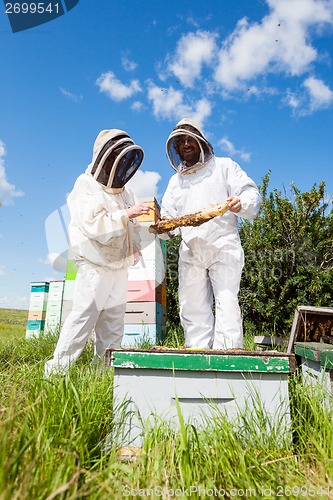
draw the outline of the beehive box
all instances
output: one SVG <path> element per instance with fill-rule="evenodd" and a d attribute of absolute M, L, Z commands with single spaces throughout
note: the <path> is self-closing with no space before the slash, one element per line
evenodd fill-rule
<path fill-rule="evenodd" d="M 177 408 L 178 402 L 185 421 L 203 426 L 207 416 L 217 410 L 222 412 L 232 419 L 240 412 L 254 408 L 259 396 L 263 408 L 271 422 L 278 420 L 284 429 L 290 425 L 288 385 L 288 375 L 295 370 L 295 355 L 284 353 L 237 350 L 219 351 L 194 351 L 156 348 L 152 350 L 129 349 L 125 350 L 107 350 L 105 360 L 106 366 L 114 368 L 114 410 L 124 402 L 128 405 L 126 421 L 122 421 L 123 427 L 121 433 L 114 437 L 121 446 L 141 446 L 143 428 L 153 414 L 167 420 L 177 427 L 178 423 Z"/>
<path fill-rule="evenodd" d="M 26 330 L 26 338 L 36 337 L 43 334 L 45 326 L 45 319 L 47 307 L 49 291 L 49 282 L 31 282 L 31 288 L 29 308 L 28 318 Z"/>
<path fill-rule="evenodd" d="M 300 359 L 300 364 L 302 372 L 302 379 L 304 383 L 314 385 L 320 385 L 326 392 L 328 397 L 333 396 L 333 345 L 326 344 L 321 342 L 296 342 L 294 345 L 295 353 L 296 357 Z"/>
<path fill-rule="evenodd" d="M 333 338 L 332 334 L 333 330 L 333 308 L 329 307 L 301 306 L 298 306 L 295 311 L 294 318 L 291 330 L 287 351 L 289 353 L 293 352 L 295 342 L 319 342 L 325 337 L 329 337 Z"/>
<path fill-rule="evenodd" d="M 166 326 L 159 323 L 155 324 L 149 324 L 138 323 L 134 324 L 124 324 L 124 334 L 122 342 L 122 347 L 134 347 L 139 345 L 143 342 L 147 342 L 151 345 L 155 345 L 160 343 L 165 336 L 165 332 Z"/>

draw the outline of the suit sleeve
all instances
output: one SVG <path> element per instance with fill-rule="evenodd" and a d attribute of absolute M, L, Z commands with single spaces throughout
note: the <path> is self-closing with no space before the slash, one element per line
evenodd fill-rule
<path fill-rule="evenodd" d="M 101 245 L 106 245 L 110 242 L 112 238 L 119 236 L 128 231 L 128 226 L 129 220 L 126 209 L 120 209 L 117 203 L 114 201 L 114 207 L 106 207 L 103 197 L 97 192 L 93 192 L 89 189 L 89 185 L 79 178 L 74 185 L 73 190 L 68 197 L 67 201 L 72 220 L 75 224 L 87 238 L 98 241 Z"/>
<path fill-rule="evenodd" d="M 242 207 L 240 212 L 235 215 L 247 219 L 253 219 L 258 214 L 261 202 L 261 197 L 255 183 L 241 168 L 237 163 L 232 160 L 231 159 L 227 169 L 226 179 L 228 186 L 228 191 L 231 196 L 236 196 L 240 198 Z"/>

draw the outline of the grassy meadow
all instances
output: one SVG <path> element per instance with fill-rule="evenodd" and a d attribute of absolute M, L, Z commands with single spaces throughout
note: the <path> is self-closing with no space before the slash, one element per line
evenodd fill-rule
<path fill-rule="evenodd" d="M 65 376 L 43 380 L 43 365 L 53 352 L 56 336 L 51 334 L 35 339 L 25 340 L 26 311 L 0 310 L 0 370 L 1 384 L 0 409 L 0 499 L 51 500 L 55 499 L 192 498 L 333 498 L 333 406 L 325 403 L 322 390 L 303 387 L 300 377 L 296 375 L 290 378 L 290 398 L 292 421 L 290 434 L 279 428 L 279 420 L 268 430 L 266 420 L 259 406 L 254 414 L 242 414 L 237 427 L 217 413 L 208 418 L 204 430 L 185 423 L 179 412 L 179 431 L 172 430 L 166 422 L 156 419 L 153 428 L 145 430 L 143 446 L 134 460 L 124 460 L 108 438 L 121 419 L 122 411 L 113 416 L 113 378 L 111 369 L 101 369 L 91 365 L 92 346 L 88 345 L 79 360 Z M 172 347 L 179 342 L 177 332 L 170 331 L 166 343 Z"/>
<path fill-rule="evenodd" d="M 0 309 L 0 342 L 3 341 L 10 340 L 14 342 L 18 342 L 24 340 L 25 336 L 26 327 L 28 316 L 28 311 L 24 310 L 6 309 Z"/>

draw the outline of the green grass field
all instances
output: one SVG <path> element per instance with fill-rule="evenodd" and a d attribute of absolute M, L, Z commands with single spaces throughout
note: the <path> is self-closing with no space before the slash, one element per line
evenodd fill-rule
<path fill-rule="evenodd" d="M 24 340 L 25 337 L 26 327 L 28 316 L 28 311 L 24 310 L 8 309 L 0 309 L 0 342 L 3 341 L 10 340 L 14 342 Z"/>
<path fill-rule="evenodd" d="M 240 415 L 240 425 L 236 426 L 221 414 L 208 418 L 204 431 L 184 422 L 179 414 L 179 431 L 172 430 L 167 422 L 157 421 L 153 427 L 145 429 L 144 444 L 134 461 L 124 461 L 108 438 L 113 429 L 122 423 L 122 411 L 113 416 L 113 378 L 111 369 L 98 369 L 91 365 L 92 346 L 88 345 L 79 360 L 65 377 L 43 380 L 43 365 L 52 354 L 56 340 L 56 336 L 46 335 L 37 339 L 24 340 L 26 311 L 1 311 L 0 362 L 1 391 L 0 397 L 0 500 L 20 499 L 29 500 L 77 499 L 170 498 L 285 498 L 292 499 L 307 498 L 326 499 L 333 498 L 333 410 L 331 404 L 324 404 L 323 391 L 303 387 L 301 380 L 296 374 L 290 379 L 291 429 L 281 437 L 279 422 L 269 431 L 262 412 Z M 169 332 L 169 339 L 176 344 L 178 338 L 175 332 Z"/>

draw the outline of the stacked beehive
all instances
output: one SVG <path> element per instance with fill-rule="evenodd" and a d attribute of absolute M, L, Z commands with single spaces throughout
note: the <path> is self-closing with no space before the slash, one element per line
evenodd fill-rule
<path fill-rule="evenodd" d="M 28 318 L 26 333 L 26 338 L 30 338 L 34 336 L 37 336 L 44 332 L 49 289 L 49 282 L 31 282 L 31 289 Z"/>
<path fill-rule="evenodd" d="M 59 329 L 61 321 L 62 311 L 63 294 L 64 288 L 64 280 L 57 280 L 53 281 L 50 281 L 48 299 L 46 311 L 45 326 L 45 331 L 50 332 L 55 332 Z"/>
<path fill-rule="evenodd" d="M 128 294 L 125 318 L 125 328 L 124 333 L 123 346 L 127 346 L 136 345 L 146 340 L 151 343 L 156 344 L 161 340 L 164 334 L 166 319 L 166 242 L 161 240 L 154 234 L 149 232 L 149 226 L 157 221 L 159 214 L 159 207 L 156 199 L 142 201 L 148 202 L 154 209 L 147 215 L 142 215 L 136 219 L 139 225 L 141 240 L 141 258 L 137 264 L 129 268 L 129 273 Z"/>

